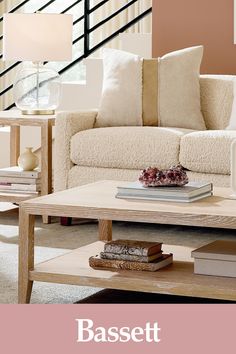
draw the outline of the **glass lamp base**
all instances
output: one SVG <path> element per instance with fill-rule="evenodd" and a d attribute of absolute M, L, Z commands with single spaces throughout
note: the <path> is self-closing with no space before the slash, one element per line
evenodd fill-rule
<path fill-rule="evenodd" d="M 15 81 L 13 90 L 15 103 L 17 108 L 21 110 L 22 114 L 27 115 L 51 115 L 55 113 L 55 109 L 59 106 L 59 103 L 61 91 L 61 82 L 59 74 L 55 71 L 39 63 L 24 63 L 23 66 L 17 74 Z"/>
<path fill-rule="evenodd" d="M 34 110 L 23 110 L 21 111 L 23 115 L 53 115 L 55 114 L 55 110 L 43 110 L 38 109 Z"/>

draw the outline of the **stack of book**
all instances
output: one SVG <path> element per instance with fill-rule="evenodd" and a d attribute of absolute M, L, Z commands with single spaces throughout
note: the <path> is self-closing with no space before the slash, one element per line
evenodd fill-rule
<path fill-rule="evenodd" d="M 236 241 L 218 240 L 192 251 L 192 257 L 194 257 L 194 273 L 198 274 L 209 275 L 221 276 L 232 277 L 236 277 Z"/>
<path fill-rule="evenodd" d="M 110 268 L 131 270 L 156 271 L 172 263 L 173 261 L 173 254 L 163 254 L 162 249 L 162 243 L 158 242 L 153 242 L 130 240 L 120 240 L 110 241 L 104 245 L 104 251 L 101 252 L 99 256 L 91 257 L 89 259 L 89 263 L 91 267 L 96 268 Z"/>
<path fill-rule="evenodd" d="M 208 197 L 212 195 L 213 186 L 212 183 L 200 182 L 190 182 L 184 186 L 174 187 L 167 186 L 151 187 L 143 187 L 140 182 L 132 182 L 134 183 L 129 183 L 125 186 L 117 186 L 118 192 L 116 195 L 116 198 L 127 199 L 138 199 L 159 201 L 182 202 L 192 202 Z"/>
<path fill-rule="evenodd" d="M 27 194 L 38 195 L 40 191 L 41 183 L 40 184 L 41 173 L 38 169 L 31 171 L 24 171 L 17 166 L 5 168 L 0 169 L 0 192 L 11 193 Z"/>

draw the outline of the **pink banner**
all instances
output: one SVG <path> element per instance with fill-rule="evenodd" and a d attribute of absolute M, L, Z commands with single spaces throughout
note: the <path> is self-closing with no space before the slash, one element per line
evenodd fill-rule
<path fill-rule="evenodd" d="M 86 305 L 0 305 L 0 353 L 7 354 L 19 353 L 28 354 L 72 354 L 76 353 L 87 354 L 107 354 L 127 354 L 140 354 L 145 352 L 167 354 L 173 353 L 190 354 L 208 353 L 221 354 L 225 352 L 231 353 L 235 352 L 235 327 L 236 305 L 125 305 Z"/>

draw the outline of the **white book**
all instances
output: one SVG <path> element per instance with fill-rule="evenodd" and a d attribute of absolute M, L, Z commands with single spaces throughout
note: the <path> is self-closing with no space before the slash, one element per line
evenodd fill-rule
<path fill-rule="evenodd" d="M 194 273 L 198 274 L 215 276 L 236 277 L 236 262 L 234 261 L 225 261 L 221 260 L 207 259 L 195 258 L 194 261 Z"/>
<path fill-rule="evenodd" d="M 6 177 L 0 176 L 0 183 L 19 184 L 36 184 L 40 181 L 39 180 L 35 178 L 21 177 Z"/>
<path fill-rule="evenodd" d="M 208 192 L 197 196 L 188 198 L 182 197 L 181 199 L 181 196 L 177 197 L 167 196 L 159 196 L 139 195 L 124 195 L 120 193 L 118 193 L 116 194 L 116 198 L 123 199 L 142 200 L 147 201 L 158 201 L 171 202 L 175 202 L 188 203 L 203 199 L 211 196 L 212 194 L 212 192 Z"/>
<path fill-rule="evenodd" d="M 201 247 L 191 252 L 192 257 L 194 257 L 194 272 L 197 274 L 232 277 L 236 277 L 236 241 L 224 240 L 217 240 Z"/>
<path fill-rule="evenodd" d="M 12 183 L 6 184 L 1 184 L 0 182 L 0 190 L 3 191 L 11 191 L 15 190 L 20 191 L 24 191 L 37 192 L 41 190 L 41 188 L 40 184 L 19 184 L 21 183 L 16 184 Z"/>
<path fill-rule="evenodd" d="M 175 198 L 175 197 L 182 198 L 192 198 L 205 193 L 212 191 L 213 187 L 212 183 L 204 182 L 200 182 L 194 181 L 187 184 L 183 186 L 175 187 L 168 186 L 148 187 L 143 187 L 139 181 L 129 183 L 125 186 L 117 186 L 118 194 L 123 195 L 131 196 L 133 195 L 137 196 L 138 195 L 147 197 L 148 196 L 156 197 L 167 196 Z"/>
<path fill-rule="evenodd" d="M 37 191 L 31 191 L 15 190 L 9 190 L 1 189 L 0 187 L 0 193 L 15 194 L 13 193 L 18 194 L 25 194 L 27 195 L 32 194 L 37 195 L 40 193 Z"/>
<path fill-rule="evenodd" d="M 16 166 L 11 166 L 13 167 L 1 168 L 0 171 L 0 176 L 7 177 L 15 177 L 34 178 L 40 178 L 41 176 L 41 171 L 38 169 L 36 169 L 32 171 L 23 171 L 20 167 Z"/>
<path fill-rule="evenodd" d="M 226 240 L 216 240 L 195 250 L 191 253 L 192 257 L 196 258 L 207 259 L 212 259 L 219 260 L 232 261 L 236 262 L 236 241 Z M 236 264 L 235 262 L 235 266 L 236 268 Z"/>

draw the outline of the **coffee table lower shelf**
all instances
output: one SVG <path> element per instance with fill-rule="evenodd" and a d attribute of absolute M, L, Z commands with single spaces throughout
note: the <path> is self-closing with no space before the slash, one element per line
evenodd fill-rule
<path fill-rule="evenodd" d="M 33 270 L 29 272 L 29 280 L 36 281 L 86 286 L 135 291 L 186 296 L 207 298 L 236 301 L 236 278 L 205 276 L 197 275 L 193 273 L 193 262 L 176 261 L 171 265 L 163 269 L 156 272 L 127 271 L 107 270 L 93 269 L 89 267 L 88 260 L 89 256 L 98 254 L 103 248 L 103 242 L 99 241 L 92 244 L 77 249 L 60 256 L 36 265 Z"/>

